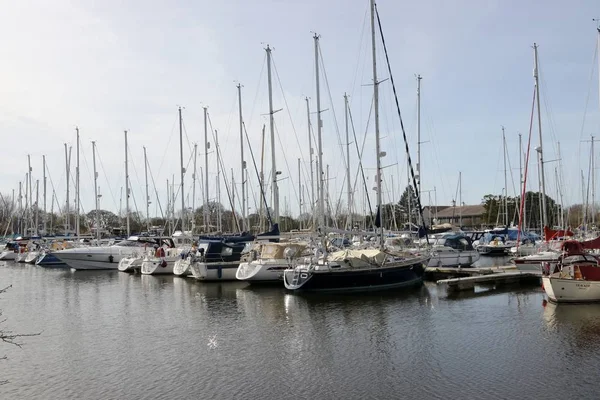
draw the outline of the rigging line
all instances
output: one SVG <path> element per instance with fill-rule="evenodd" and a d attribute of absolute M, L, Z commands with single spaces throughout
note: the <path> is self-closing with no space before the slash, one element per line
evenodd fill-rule
<path fill-rule="evenodd" d="M 519 227 L 517 235 L 517 249 L 520 242 L 520 233 L 522 229 L 523 223 L 523 211 L 526 198 L 526 187 L 529 161 L 531 140 L 532 135 L 534 114 L 535 110 L 536 89 L 534 86 L 533 91 L 532 107 L 530 119 L 528 140 L 524 170 L 523 180 L 523 184 L 521 192 L 521 196 L 519 216 Z M 532 213 L 528 213 L 531 215 Z"/>
<path fill-rule="evenodd" d="M 590 76 L 588 82 L 588 92 L 586 98 L 583 116 L 583 119 L 580 132 L 579 148 L 579 152 L 581 152 L 581 144 L 583 137 L 586 119 L 589 102 L 591 94 L 593 77 L 595 70 L 596 66 L 596 62 L 598 55 L 598 47 L 595 43 L 594 48 L 594 54 L 592 62 L 592 67 L 590 72 Z M 580 161 L 580 167 L 581 165 L 581 159 Z"/>
<path fill-rule="evenodd" d="M 290 108 L 288 104 L 278 72 L 275 61 L 272 55 L 272 61 L 275 73 L 282 95 L 287 113 L 290 120 L 290 123 L 292 127 L 300 155 L 301 159 L 305 161 L 304 155 L 302 151 L 302 147 L 300 144 L 297 132 L 295 127 L 293 121 L 290 111 Z M 309 176 L 305 166 L 301 168 L 304 175 L 305 183 L 309 180 Z M 280 145 L 282 140 L 279 137 Z M 284 158 L 285 156 L 285 150 L 284 152 Z M 290 171 L 289 168 L 288 166 L 288 171 Z M 286 164 L 287 166 L 287 159 Z"/>
<path fill-rule="evenodd" d="M 350 98 L 352 99 L 352 97 L 356 88 L 356 84 L 358 77 L 359 66 L 361 65 L 360 61 L 363 59 L 361 56 L 364 40 L 364 35 L 367 19 L 368 13 L 370 6 L 368 5 L 366 6 L 364 15 L 363 19 L 363 23 L 360 35 L 359 47 L 358 51 L 358 55 L 353 81 L 351 88 Z M 364 65 L 364 60 L 362 64 Z"/>
<path fill-rule="evenodd" d="M 102 160 L 100 155 L 100 151 L 97 150 L 97 155 L 99 162 L 100 166 L 102 169 L 103 175 L 107 184 L 109 191 L 110 194 L 113 201 L 113 205 L 114 205 L 116 210 L 118 208 L 116 202 L 112 189 L 108 180 L 108 176 L 107 176 L 105 168 L 104 168 Z"/>
<path fill-rule="evenodd" d="M 376 3 L 374 6 L 384 51 L 385 57 L 387 64 L 390 81 L 392 85 L 397 111 L 399 118 L 405 144 L 405 147 L 413 183 L 413 188 L 416 194 L 417 204 L 421 221 L 424 225 L 425 221 L 423 214 L 423 210 L 421 202 L 420 195 L 417 190 L 418 186 L 417 187 L 416 179 L 410 155 L 407 138 L 402 119 L 397 95 L 388 54 L 384 36 L 382 29 L 380 17 Z M 428 243 L 429 241 L 427 231 L 425 229 L 425 237 Z M 375 85 L 380 84 L 377 82 L 373 82 Z"/>
<path fill-rule="evenodd" d="M 297 201 L 299 201 L 298 194 L 296 190 L 296 186 L 294 180 L 293 174 L 289 172 L 291 171 L 285 152 L 285 149 L 281 140 L 277 126 L 275 124 L 275 129 L 277 134 L 277 138 L 281 149 L 286 167 L 288 171 L 288 176 L 292 185 L 292 189 L 294 193 L 296 202 Z"/>
<path fill-rule="evenodd" d="M 250 115 L 253 116 L 255 111 L 257 101 L 261 86 L 263 75 L 264 70 L 266 63 L 266 51 L 263 58 L 263 63 L 259 74 L 259 78 L 253 103 Z M 252 124 L 252 120 L 250 120 L 250 127 Z"/>
<path fill-rule="evenodd" d="M 343 156 L 343 147 L 336 114 L 335 112 L 335 108 L 330 89 L 328 78 L 325 66 L 320 44 L 318 46 L 323 75 L 326 85 L 328 95 L 333 116 L 333 120 L 337 137 L 338 139 L 338 144 L 342 153 L 342 157 L 344 168 L 347 169 L 346 160 Z"/>
<path fill-rule="evenodd" d="M 261 190 L 262 197 L 265 207 L 267 218 L 271 226 L 273 224 L 266 197 L 265 192 L 265 181 L 261 182 L 260 178 L 260 174 L 258 170 L 256 162 L 252 148 L 246 128 L 245 122 L 242 122 L 243 128 L 250 152 L 254 167 Z"/>
<path fill-rule="evenodd" d="M 208 119 L 215 144 L 218 156 L 217 163 L 220 164 L 222 172 L 221 175 L 224 181 L 227 195 L 232 211 L 232 217 L 235 222 L 236 227 L 239 232 L 241 232 L 241 230 L 238 218 L 235 212 L 235 208 L 232 199 L 229 187 L 227 180 L 227 175 L 228 174 L 224 173 L 225 169 L 223 162 L 222 155 L 217 139 L 216 141 L 215 133 L 209 113 L 207 113 Z"/>
<path fill-rule="evenodd" d="M 164 152 L 161 161 L 159 165 L 159 171 L 162 170 L 163 165 L 167 154 L 168 149 L 172 139 L 176 124 L 178 124 L 179 118 L 177 117 L 172 126 L 168 141 L 164 147 Z"/>
<path fill-rule="evenodd" d="M 46 167 L 47 174 L 50 181 L 53 194 L 52 193 L 51 198 L 52 200 L 52 195 L 54 196 L 57 202 L 59 210 L 58 209 L 59 213 L 62 213 L 60 206 L 60 203 L 56 195 L 56 191 L 54 186 L 53 181 L 51 177 L 50 170 L 47 168 Z M 61 180 L 64 175 L 64 171 L 63 170 L 63 175 L 59 178 L 59 182 Z"/>
<path fill-rule="evenodd" d="M 226 127 L 225 133 L 224 140 L 222 141 L 224 145 L 228 145 L 231 133 L 231 128 L 233 117 L 238 100 L 236 94 L 233 99 L 232 105 L 228 114 L 228 121 Z"/>
<path fill-rule="evenodd" d="M 374 226 L 374 220 L 373 213 L 366 179 L 362 162 L 362 155 L 366 141 L 367 134 L 369 127 L 369 122 L 370 122 L 374 104 L 374 99 L 372 99 L 371 105 L 368 116 L 367 124 L 365 128 L 365 133 L 363 137 L 362 150 L 359 150 L 357 138 L 351 110 L 349 108 L 348 112 L 352 130 L 355 146 L 357 152 L 359 163 L 359 167 L 358 169 L 361 173 L 367 202 L 369 211 L 369 215 L 371 218 L 371 225 Z"/>
<path fill-rule="evenodd" d="M 151 169 L 150 163 L 147 162 L 148 171 L 149 171 L 154 190 L 156 196 L 157 204 L 159 208 L 161 214 L 161 218 L 164 219 L 164 214 L 160 200 L 160 198 Z"/>

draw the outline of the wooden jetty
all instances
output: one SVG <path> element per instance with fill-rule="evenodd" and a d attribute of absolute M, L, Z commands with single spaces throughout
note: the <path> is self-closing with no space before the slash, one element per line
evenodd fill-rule
<path fill-rule="evenodd" d="M 438 285 L 443 285 L 447 287 L 449 291 L 457 291 L 474 290 L 475 285 L 488 285 L 492 284 L 497 286 L 520 283 L 539 283 L 541 278 L 541 272 L 518 271 L 514 266 L 503 266 L 499 267 L 479 268 L 427 268 L 425 274 L 428 279 L 435 280 Z M 446 279 L 437 280 L 441 277 L 446 277 Z"/>

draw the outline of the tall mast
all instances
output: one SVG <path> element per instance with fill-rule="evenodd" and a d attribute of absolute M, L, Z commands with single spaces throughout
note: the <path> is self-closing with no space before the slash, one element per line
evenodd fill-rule
<path fill-rule="evenodd" d="M 541 120 L 539 85 L 538 55 L 537 47 L 539 47 L 534 42 L 534 74 L 536 94 L 539 138 L 539 145 L 538 149 L 540 174 L 540 181 L 542 210 L 542 232 L 544 226 L 547 226 L 547 208 L 546 203 L 545 180 L 544 168 L 543 153 L 542 131 Z"/>
<path fill-rule="evenodd" d="M 19 185 L 19 194 L 18 198 L 19 204 L 19 212 L 18 214 L 20 223 L 19 224 L 19 229 L 20 233 L 24 234 L 23 229 L 23 209 L 22 198 L 23 200 L 22 191 L 22 183 L 20 180 Z"/>
<path fill-rule="evenodd" d="M 318 200 L 319 204 L 318 211 L 319 224 L 323 228 L 325 224 L 324 185 L 323 162 L 322 157 L 323 153 L 322 148 L 322 121 L 320 116 L 321 112 L 320 93 L 319 53 L 319 35 L 315 33 L 313 37 L 314 41 L 315 55 L 315 67 L 316 89 L 316 105 L 317 109 L 316 113 L 317 117 L 317 152 L 318 150 L 317 159 L 318 159 L 317 170 Z"/>
<path fill-rule="evenodd" d="M 43 219 L 43 228 L 44 234 L 47 234 L 47 195 L 46 191 L 47 187 L 46 168 L 46 162 L 45 155 L 43 155 L 43 212 L 44 210 Z"/>
<path fill-rule="evenodd" d="M 125 183 L 126 187 L 125 194 L 126 205 L 125 209 L 126 217 L 126 227 L 127 237 L 129 237 L 131 232 L 130 231 L 130 227 L 129 204 L 129 199 L 130 191 L 129 186 L 128 163 L 128 144 L 127 137 L 128 133 L 126 129 L 124 132 L 125 142 Z"/>
<path fill-rule="evenodd" d="M 462 183 L 462 173 L 463 172 L 459 171 L 459 227 L 462 228 Z"/>
<path fill-rule="evenodd" d="M 145 169 L 144 167 L 145 175 L 145 193 L 146 199 L 145 203 L 146 207 L 146 227 L 148 233 L 150 230 L 149 207 L 150 203 L 149 191 L 148 180 L 148 168 L 147 153 L 146 148 L 147 147 L 143 146 L 144 156 L 144 163 Z"/>
<path fill-rule="evenodd" d="M 76 236 L 79 237 L 80 233 L 80 164 L 79 159 L 80 155 L 79 146 L 80 142 L 79 137 L 79 130 L 76 126 L 76 182 L 75 180 L 76 188 L 75 205 L 76 217 L 75 228 Z"/>
<path fill-rule="evenodd" d="M 503 152 L 504 175 L 504 198 L 505 212 L 504 223 L 505 227 L 508 227 L 508 194 L 507 177 L 506 154 L 507 150 L 506 145 L 505 132 L 505 128 L 503 125 L 502 128 Z"/>
<path fill-rule="evenodd" d="M 520 183 L 519 188 L 520 186 L 520 192 L 523 192 L 524 179 L 523 175 L 522 164 L 523 159 L 522 157 L 523 153 L 522 144 L 522 134 L 518 133 L 519 139 L 519 161 Z M 525 200 L 525 196 L 521 196 L 520 200 L 519 201 L 519 209 L 523 209 L 523 215 L 522 220 L 523 225 L 525 225 L 525 207 L 521 207 L 521 205 Z M 523 226 L 519 228 L 524 231 L 525 230 Z"/>
<path fill-rule="evenodd" d="M 235 182 L 234 171 L 232 167 L 231 170 L 231 202 L 234 206 L 232 208 L 232 214 L 231 225 L 229 226 L 233 227 L 234 226 L 235 214 Z M 244 231 L 243 227 L 242 229 L 242 233 Z"/>
<path fill-rule="evenodd" d="M 347 200 L 348 216 L 347 220 L 348 228 L 352 229 L 353 225 L 352 218 L 352 189 L 350 173 L 350 150 L 349 129 L 348 112 L 349 110 L 348 97 L 346 93 L 344 94 L 345 112 L 345 122 L 346 144 L 346 163 L 347 169 L 346 173 L 347 179 Z"/>
<path fill-rule="evenodd" d="M 591 215 L 592 225 L 596 224 L 595 223 L 595 213 L 596 215 L 595 208 L 595 163 L 594 140 L 595 138 L 592 134 L 591 139 L 591 183 L 592 189 L 591 187 L 592 196 L 591 207 L 591 211 L 592 217 Z"/>
<path fill-rule="evenodd" d="M 204 122 L 205 144 L 204 148 L 205 152 L 205 194 L 203 211 L 205 232 L 209 232 L 209 223 L 210 225 L 209 216 L 210 216 L 208 208 L 209 196 L 209 191 L 208 160 L 208 151 L 209 145 L 208 141 L 207 118 L 207 107 L 204 107 Z"/>
<path fill-rule="evenodd" d="M 381 208 L 382 206 L 381 179 L 381 159 L 380 161 L 381 153 L 380 145 L 379 122 L 379 97 L 376 60 L 376 47 L 375 24 L 375 1 L 371 0 L 371 23 L 372 45 L 373 82 L 374 94 L 374 111 L 375 131 L 376 153 L 376 159 L 377 163 L 376 170 L 377 209 L 381 217 L 383 213 Z M 379 240 L 380 248 L 383 248 L 384 244 L 383 229 L 383 223 L 380 223 L 379 234 Z"/>
<path fill-rule="evenodd" d="M 265 191 L 264 184 L 264 158 L 265 136 L 265 131 L 266 127 L 263 123 L 262 133 L 261 148 L 261 159 L 260 180 L 259 184 L 261 191 L 261 196 L 265 197 L 264 196 Z M 262 232 L 263 228 L 263 203 L 267 201 L 265 200 L 260 202 L 259 223 L 259 227 Z"/>
<path fill-rule="evenodd" d="M 313 153 L 314 153 L 312 145 L 311 124 L 310 111 L 309 100 L 306 96 L 307 120 L 308 143 L 309 145 L 309 157 L 310 177 L 311 191 L 310 189 L 311 201 L 311 206 L 310 211 L 312 215 L 312 219 L 313 229 L 316 225 L 315 222 L 316 220 L 314 211 L 315 203 L 315 189 L 314 184 L 313 161 Z"/>
<path fill-rule="evenodd" d="M 218 139 L 218 133 L 216 129 L 214 133 L 215 135 L 215 147 L 217 162 L 216 161 L 217 167 L 216 185 L 217 197 L 216 201 L 217 205 L 217 220 L 218 232 L 222 232 L 221 206 L 220 180 L 220 175 L 221 171 L 220 164 L 220 153 Z"/>
<path fill-rule="evenodd" d="M 32 171 L 30 159 L 30 155 L 28 155 L 28 206 L 29 204 L 28 211 L 28 217 L 27 224 L 31 223 L 31 224 L 33 228 L 33 217 L 32 213 L 33 209 L 32 182 Z"/>
<path fill-rule="evenodd" d="M 197 163 L 197 143 L 194 143 L 194 160 L 192 177 L 193 181 L 192 190 L 192 209 L 191 224 L 191 228 L 192 234 L 193 234 L 195 226 L 195 209 L 196 189 L 196 185 Z"/>
<path fill-rule="evenodd" d="M 246 164 L 244 160 L 244 145 L 243 124 L 242 107 L 241 86 L 239 82 L 237 86 L 238 90 L 239 117 L 240 139 L 240 155 L 241 177 L 241 200 L 242 211 L 241 215 L 242 219 L 242 231 L 246 231 L 247 227 L 246 226 L 246 198 L 245 191 L 246 179 L 245 174 Z M 235 210 L 232 210 L 234 214 L 235 216 Z M 232 188 L 234 187 L 232 181 Z"/>
<path fill-rule="evenodd" d="M 279 200 L 278 177 L 278 173 L 276 167 L 275 137 L 274 126 L 274 115 L 272 93 L 271 64 L 271 50 L 268 44 L 266 48 L 267 58 L 268 90 L 269 106 L 269 118 L 271 142 L 272 179 L 273 205 L 273 223 L 279 223 Z"/>
<path fill-rule="evenodd" d="M 564 215 L 563 208 L 564 210 L 563 193 L 563 189 L 565 188 L 560 188 L 559 192 L 560 204 L 560 217 L 559 222 L 561 227 L 565 228 L 564 219 Z M 560 142 L 557 142 L 558 160 L 558 170 L 559 172 L 557 180 L 561 178 L 562 172 L 561 151 Z M 557 181 L 557 186 L 561 183 L 563 183 L 558 180 Z"/>
<path fill-rule="evenodd" d="M 98 188 L 97 184 L 98 174 L 96 168 L 96 142 L 92 141 L 93 168 L 94 176 L 95 211 L 96 223 L 95 221 L 96 231 L 96 236 L 99 241 L 100 239 L 100 229 L 99 206 Z M 145 147 L 144 152 L 145 154 Z"/>
<path fill-rule="evenodd" d="M 183 145 L 182 118 L 181 107 L 178 108 L 179 120 L 179 125 L 180 147 L 180 175 L 181 189 L 180 187 L 181 195 L 181 231 L 185 233 L 185 220 L 186 216 L 185 207 L 184 184 L 184 178 L 185 170 L 183 166 Z"/>
<path fill-rule="evenodd" d="M 65 142 L 64 146 L 65 150 L 65 155 L 66 177 L 66 196 L 65 219 L 64 218 L 65 225 L 65 234 L 67 234 L 70 227 L 69 208 L 70 192 L 69 194 L 70 182 L 70 153 L 67 149 L 67 145 Z"/>
<path fill-rule="evenodd" d="M 36 193 L 35 212 L 35 234 L 37 237 L 39 230 L 39 206 L 38 208 L 39 200 L 39 180 L 36 180 Z"/>
<path fill-rule="evenodd" d="M 302 159 L 298 158 L 298 177 L 299 203 L 299 218 L 300 228 L 302 228 L 302 193 L 301 172 L 301 160 Z"/>
<path fill-rule="evenodd" d="M 418 186 L 417 191 L 417 195 L 420 199 L 421 191 L 421 81 L 422 77 L 419 75 L 417 75 L 417 137 L 417 163 L 416 167 L 417 173 L 417 184 Z"/>

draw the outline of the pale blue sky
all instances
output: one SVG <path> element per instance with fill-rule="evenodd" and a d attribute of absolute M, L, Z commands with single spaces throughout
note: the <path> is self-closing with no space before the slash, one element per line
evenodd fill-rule
<path fill-rule="evenodd" d="M 321 81 L 324 133 L 324 158 L 331 166 L 330 196 L 338 198 L 344 181 L 344 166 L 333 119 L 334 113 L 343 136 L 343 92 L 351 93 L 352 111 L 360 141 L 364 133 L 372 94 L 368 1 L 171 1 L 107 1 L 1 2 L 0 34 L 3 38 L 0 68 L 0 130 L 3 140 L 0 192 L 7 194 L 25 177 L 27 154 L 31 154 L 34 179 L 42 177 L 41 156 L 45 153 L 59 201 L 64 202 L 64 143 L 74 144 L 74 126 L 80 126 L 82 142 L 81 201 L 86 212 L 94 208 L 90 140 L 96 140 L 103 167 L 99 169 L 103 208 L 118 210 L 120 186 L 124 186 L 123 159 L 123 129 L 130 129 L 131 179 L 138 210 L 144 211 L 142 146 L 147 145 L 153 173 L 164 205 L 166 179 L 178 172 L 177 105 L 185 106 L 184 119 L 188 141 L 203 143 L 202 106 L 208 106 L 214 129 L 218 129 L 228 177 L 232 167 L 239 183 L 239 140 L 235 82 L 243 83 L 243 112 L 257 158 L 260 154 L 260 131 L 268 110 L 264 44 L 274 46 L 273 56 L 285 97 L 274 73 L 274 95 L 276 127 L 285 148 L 285 159 L 278 143 L 278 169 L 291 178 L 281 182 L 281 211 L 285 210 L 284 195 L 293 214 L 297 214 L 297 157 L 307 158 L 306 135 L 305 95 L 311 97 L 311 109 L 315 111 L 314 54 L 312 32 L 318 32 L 333 105 L 323 77 Z M 599 134 L 598 71 L 594 58 L 597 39 L 593 17 L 600 16 L 600 8 L 595 1 L 437 1 L 417 2 L 381 0 L 379 6 L 412 154 L 416 158 L 416 73 L 422 74 L 422 169 L 423 190 L 436 189 L 438 204 L 449 204 L 455 194 L 459 170 L 463 177 L 463 202 L 476 205 L 485 194 L 502 191 L 501 125 L 505 125 L 512 167 L 518 167 L 517 131 L 527 135 L 533 87 L 533 42 L 539 43 L 545 159 L 556 159 L 556 141 L 561 141 L 566 203 L 581 202 L 580 169 L 588 170 L 588 144 L 580 141 Z M 406 182 L 405 157 L 389 81 L 381 84 L 382 149 L 388 153 L 382 164 L 399 164 L 384 171 L 388 192 L 394 175 L 396 201 Z M 369 125 L 364 162 L 373 187 L 374 149 L 373 124 Z M 546 175 L 549 195 L 555 194 L 554 163 L 548 163 Z M 215 196 L 215 154 L 210 155 L 210 197 Z M 537 188 L 537 172 L 533 152 L 530 167 L 531 184 Z M 388 77 L 379 47 L 379 79 Z M 354 148 L 352 152 L 353 182 L 357 164 Z M 249 169 L 255 193 L 257 189 L 254 169 Z M 190 192 L 191 176 L 187 174 L 186 192 Z M 196 206 L 201 203 L 201 191 L 197 188 Z M 205 165 L 203 157 L 198 158 L 198 167 Z M 185 143 L 186 164 L 190 153 Z M 224 189 L 221 202 L 227 203 Z M 264 163 L 270 170 L 270 157 Z"/>

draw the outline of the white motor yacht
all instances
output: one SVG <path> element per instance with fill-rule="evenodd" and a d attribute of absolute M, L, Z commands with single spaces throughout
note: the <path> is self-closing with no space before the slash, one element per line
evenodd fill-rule
<path fill-rule="evenodd" d="M 130 257 L 147 249 L 152 247 L 160 238 L 132 236 L 127 239 L 108 246 L 91 246 L 68 249 L 54 252 L 53 255 L 73 269 L 78 270 L 118 269 L 119 263 L 124 257 Z"/>

